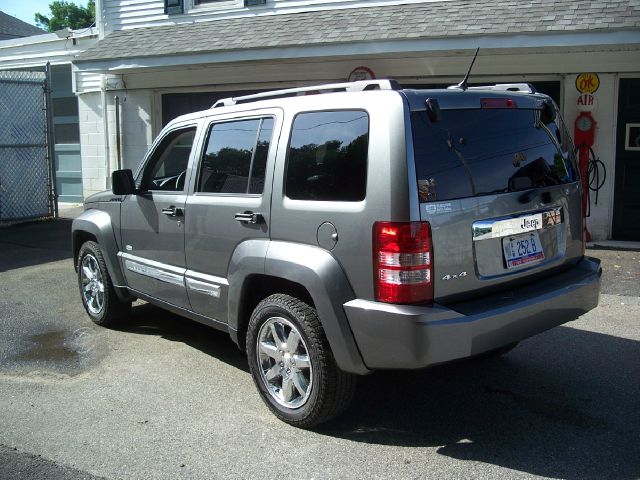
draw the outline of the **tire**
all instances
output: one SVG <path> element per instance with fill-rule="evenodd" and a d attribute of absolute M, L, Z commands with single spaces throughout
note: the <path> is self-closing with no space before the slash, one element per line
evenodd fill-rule
<path fill-rule="evenodd" d="M 81 247 L 77 259 L 78 282 L 81 298 L 86 312 L 94 323 L 106 327 L 115 325 L 124 319 L 130 314 L 131 302 L 126 302 L 119 299 L 116 294 L 105 264 L 104 258 L 99 245 L 92 241 L 87 241 Z"/>
<path fill-rule="evenodd" d="M 355 393 L 356 381 L 355 375 L 344 372 L 337 366 L 315 309 L 300 300 L 285 294 L 274 294 L 261 301 L 254 310 L 248 325 L 246 341 L 249 367 L 255 384 L 264 402 L 277 417 L 288 424 L 301 428 L 310 428 L 338 416 L 348 407 Z"/>
<path fill-rule="evenodd" d="M 470 358 L 477 360 L 488 360 L 497 358 L 502 356 L 508 353 L 514 349 L 519 345 L 519 342 L 516 342 L 491 350 L 481 353 Z"/>

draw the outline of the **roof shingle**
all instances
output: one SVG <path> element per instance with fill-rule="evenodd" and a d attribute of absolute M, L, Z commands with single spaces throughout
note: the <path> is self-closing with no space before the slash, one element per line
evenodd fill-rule
<path fill-rule="evenodd" d="M 37 27 L 27 23 L 17 18 L 0 11 L 0 40 L 4 40 L 30 36 L 42 34 L 45 34 L 46 32 Z"/>
<path fill-rule="evenodd" d="M 631 29 L 640 28 L 640 0 L 610 0 L 606 1 L 584 0 L 506 0 L 498 3 L 493 0 L 454 0 L 448 1 L 357 8 L 215 20 L 205 22 L 141 28 L 113 32 L 100 42 L 77 57 L 77 62 L 165 56 L 275 47 L 312 46 L 366 41 L 448 37 L 471 35 L 494 35 L 520 33 L 566 32 Z"/>

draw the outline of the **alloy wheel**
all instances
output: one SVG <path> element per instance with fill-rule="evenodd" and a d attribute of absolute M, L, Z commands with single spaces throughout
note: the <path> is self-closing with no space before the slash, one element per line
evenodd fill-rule
<path fill-rule="evenodd" d="M 287 408 L 294 409 L 302 407 L 307 401 L 312 390 L 312 369 L 307 346 L 299 331 L 291 321 L 281 317 L 269 317 L 261 327 L 257 337 L 256 351 L 260 375 L 270 395 L 275 399 L 277 403 Z"/>

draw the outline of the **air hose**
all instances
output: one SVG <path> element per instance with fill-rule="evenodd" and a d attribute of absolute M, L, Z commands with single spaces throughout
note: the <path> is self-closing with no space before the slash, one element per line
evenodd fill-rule
<path fill-rule="evenodd" d="M 576 154 L 583 148 L 588 148 L 589 152 L 589 160 L 587 166 L 587 204 L 586 202 L 587 208 L 586 216 L 590 218 L 590 192 L 595 192 L 594 201 L 594 205 L 598 204 L 599 191 L 604 185 L 607 173 L 605 164 L 596 156 L 592 147 L 584 144 L 576 148 Z"/>

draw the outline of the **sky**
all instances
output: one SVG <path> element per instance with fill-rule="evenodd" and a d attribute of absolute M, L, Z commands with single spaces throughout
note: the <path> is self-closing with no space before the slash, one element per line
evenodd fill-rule
<path fill-rule="evenodd" d="M 49 6 L 52 0 L 0 0 L 0 10 L 5 13 L 15 17 L 30 24 L 35 25 L 34 17 L 36 12 L 46 15 L 50 15 Z M 87 6 L 87 0 L 68 0 L 70 3 L 74 3 L 78 5 Z"/>

